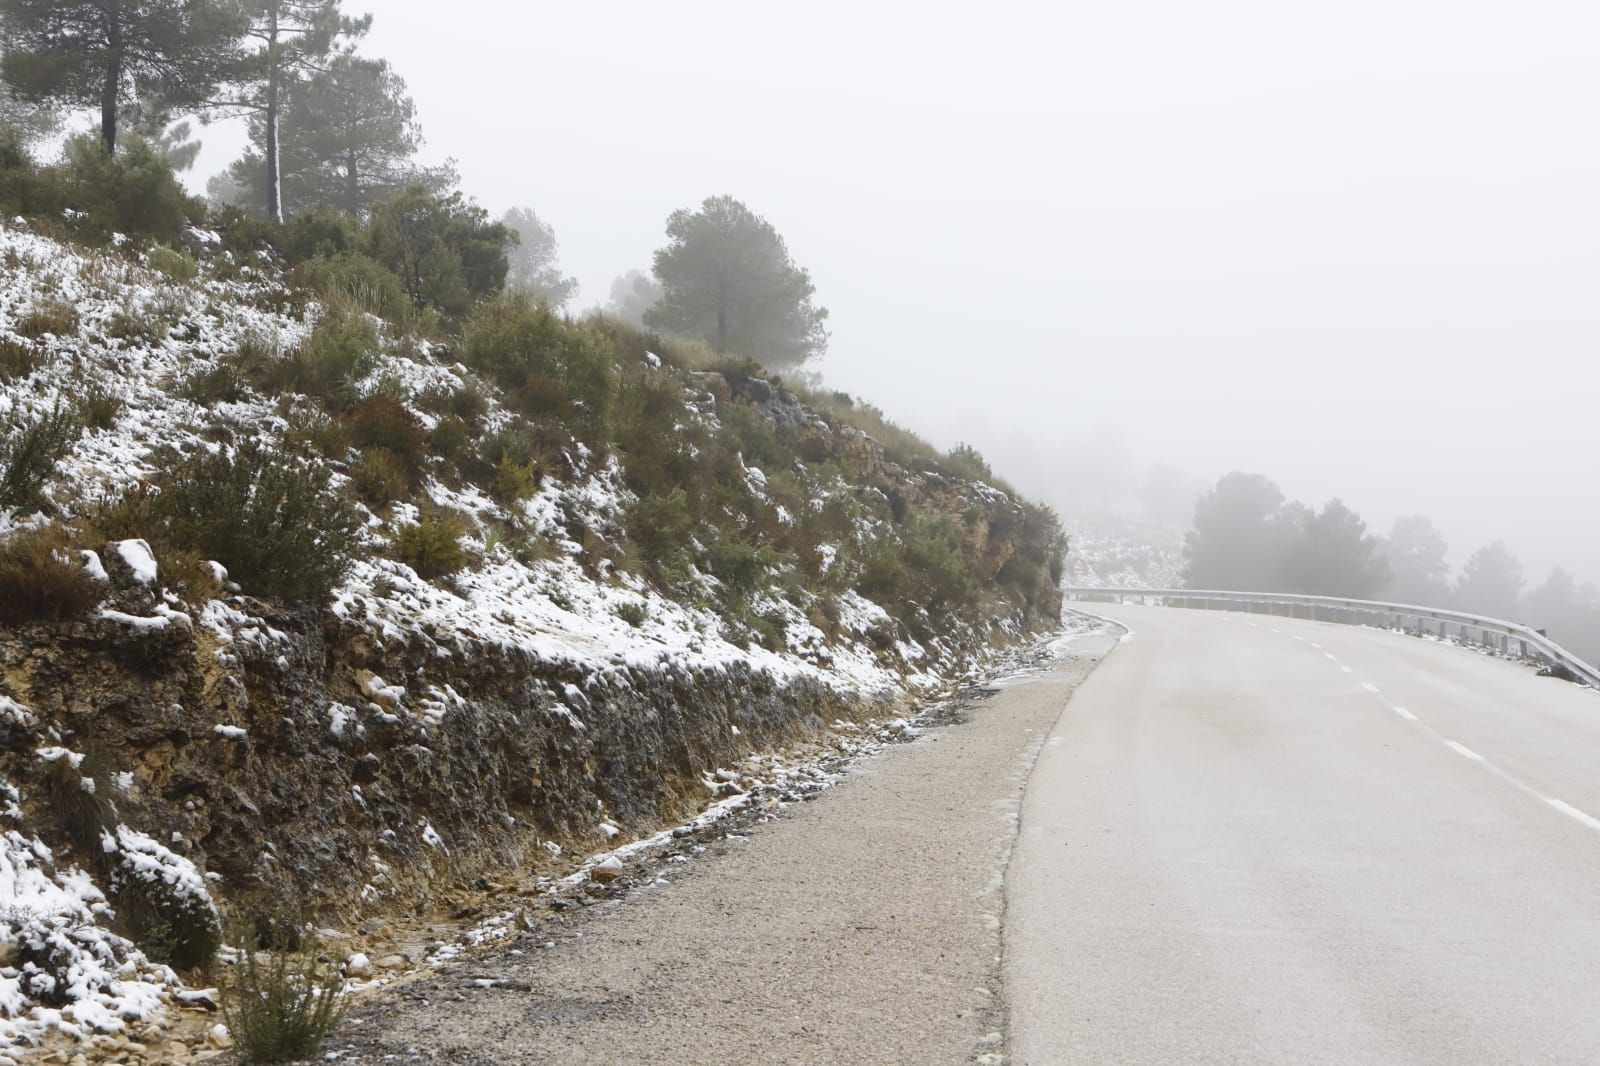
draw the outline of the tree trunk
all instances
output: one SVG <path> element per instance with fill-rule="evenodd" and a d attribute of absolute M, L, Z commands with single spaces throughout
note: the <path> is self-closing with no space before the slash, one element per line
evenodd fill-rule
<path fill-rule="evenodd" d="M 101 137 L 103 145 L 108 155 L 114 154 L 117 145 L 118 129 L 118 107 L 123 69 L 122 55 L 123 43 L 120 0 L 115 0 L 104 10 L 108 55 L 101 99 Z"/>
<path fill-rule="evenodd" d="M 727 308 L 726 285 L 719 282 L 719 290 L 717 310 L 717 333 L 715 350 L 718 355 L 726 354 Z"/>
<path fill-rule="evenodd" d="M 359 199 L 360 195 L 359 170 L 355 156 L 352 152 L 347 154 L 345 182 L 346 187 L 345 191 L 346 201 L 344 209 L 349 215 L 361 215 Z"/>
<path fill-rule="evenodd" d="M 284 219 L 281 190 L 281 177 L 279 143 L 279 100 L 278 9 L 275 3 L 268 8 L 268 76 L 266 94 L 265 127 L 266 207 L 267 218 L 280 224 Z"/>

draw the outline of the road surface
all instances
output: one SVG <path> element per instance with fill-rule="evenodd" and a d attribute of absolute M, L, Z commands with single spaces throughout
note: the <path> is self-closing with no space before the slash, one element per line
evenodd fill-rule
<path fill-rule="evenodd" d="M 1132 632 L 1073 696 L 1039 758 L 1025 795 L 1021 831 L 1007 876 L 1006 969 L 1011 1063 L 1033 1066 L 1081 1063 L 1598 1063 L 1600 1051 L 1600 694 L 1464 649 L 1368 629 L 1196 610 L 1091 605 Z"/>

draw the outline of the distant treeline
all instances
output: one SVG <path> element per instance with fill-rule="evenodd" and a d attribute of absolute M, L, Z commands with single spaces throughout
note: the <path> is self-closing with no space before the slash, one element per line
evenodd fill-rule
<path fill-rule="evenodd" d="M 1579 584 L 1569 572 L 1557 566 L 1541 584 L 1529 589 L 1518 557 L 1500 540 L 1475 550 L 1457 575 L 1451 572 L 1446 539 L 1428 518 L 1418 515 L 1398 518 L 1387 537 L 1371 534 L 1361 516 L 1335 498 L 1319 510 L 1286 498 L 1276 484 L 1262 475 L 1234 472 L 1225 476 L 1197 502 L 1192 529 L 1185 539 L 1185 584 L 1192 588 L 1268 591 L 1386 600 L 1469 611 L 1530 624 L 1591 661 L 1600 660 L 1600 591 L 1592 584 Z"/>

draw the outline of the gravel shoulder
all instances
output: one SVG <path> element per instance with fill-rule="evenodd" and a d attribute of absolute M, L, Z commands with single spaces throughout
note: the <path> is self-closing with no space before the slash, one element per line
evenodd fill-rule
<path fill-rule="evenodd" d="M 665 861 L 626 898 L 539 916 L 532 929 L 428 978 L 393 990 L 354 1012 L 329 1046 L 340 1062 L 569 1063 L 953 1063 L 1000 1060 L 1005 1011 L 1000 983 L 1002 876 L 1016 830 L 1020 799 L 1031 765 L 1072 692 L 1114 644 L 1114 637 L 1086 636 L 1074 639 L 1055 660 L 995 687 L 950 722 L 864 759 L 839 785 L 763 824 L 733 831 L 686 862 Z"/>

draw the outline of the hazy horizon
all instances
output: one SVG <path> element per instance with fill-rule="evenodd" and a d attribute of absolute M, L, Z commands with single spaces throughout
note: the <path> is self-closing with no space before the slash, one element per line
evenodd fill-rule
<path fill-rule="evenodd" d="M 1600 579 L 1599 507 L 1586 492 L 1599 319 L 1600 215 L 1593 193 L 1600 152 L 1586 136 L 1600 108 L 1600 75 L 1585 53 L 1600 14 L 1572 3 L 1538 2 L 1516 12 L 1434 2 L 1280 5 L 1244 0 L 1212 4 L 1057 5 L 919 6 L 913 19 L 894 8 L 824 3 L 786 11 L 723 2 L 522 7 L 463 0 L 447 22 L 418 0 L 366 4 L 377 20 L 363 52 L 389 59 L 410 84 L 428 140 L 426 160 L 459 159 L 464 189 L 493 211 L 526 204 L 556 228 L 565 269 L 582 282 L 574 311 L 605 303 L 613 277 L 648 264 L 669 212 L 721 192 L 737 196 L 776 225 L 831 312 L 832 349 L 818 368 L 831 385 L 859 394 L 943 446 L 973 442 L 1018 486 L 1062 506 L 1070 471 L 1137 478 L 1158 462 L 1210 481 L 1233 468 L 1263 473 L 1311 504 L 1339 495 L 1383 534 L 1398 514 L 1425 513 L 1446 533 L 1455 562 L 1496 537 L 1520 554 L 1531 586 L 1558 562 L 1588 581 Z M 238 154 L 237 124 L 205 128 L 198 185 Z"/>

